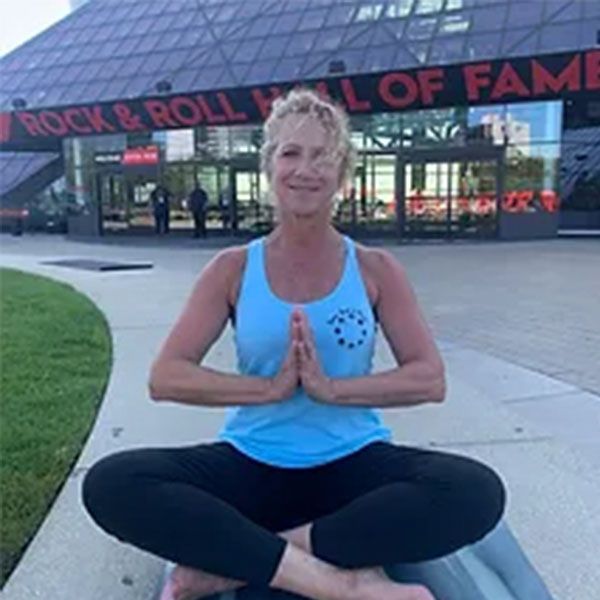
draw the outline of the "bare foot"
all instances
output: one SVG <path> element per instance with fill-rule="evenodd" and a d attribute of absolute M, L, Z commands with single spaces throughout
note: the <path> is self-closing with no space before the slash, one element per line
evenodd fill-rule
<path fill-rule="evenodd" d="M 187 567 L 177 565 L 171 574 L 169 579 L 162 592 L 160 600 L 195 600 L 218 593 L 236 589 L 245 585 L 243 582 L 236 581 Z"/>
<path fill-rule="evenodd" d="M 352 597 L 358 600 L 436 600 L 427 588 L 421 585 L 409 585 L 396 583 L 389 579 L 382 568 L 371 568 L 353 571 L 354 578 L 353 593 Z"/>

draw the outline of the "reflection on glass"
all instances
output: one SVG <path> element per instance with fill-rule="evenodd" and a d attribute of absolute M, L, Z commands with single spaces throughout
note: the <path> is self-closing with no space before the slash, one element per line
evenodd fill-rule
<path fill-rule="evenodd" d="M 566 210 L 583 211 L 600 211 L 600 127 L 580 127 L 575 129 L 565 129 L 562 141 L 560 178 L 561 204 Z"/>
<path fill-rule="evenodd" d="M 505 193 L 502 205 L 503 210 L 511 213 L 556 212 L 559 207 L 558 185 L 560 149 L 558 144 L 532 144 L 522 145 L 514 144 L 509 147 L 507 154 L 505 184 Z"/>
<path fill-rule="evenodd" d="M 489 236 L 494 234 L 497 220 L 498 185 L 497 174 L 497 164 L 495 160 L 465 160 L 448 162 L 438 160 L 408 163 L 405 167 L 404 176 L 405 200 L 404 205 L 405 212 L 404 219 L 407 234 L 423 236 L 444 234 L 449 235 Z"/>
<path fill-rule="evenodd" d="M 508 130 L 509 143 L 526 144 L 534 141 L 557 142 L 560 138 L 562 127 L 562 104 L 559 100 L 550 102 L 534 102 L 523 104 L 511 104 L 506 106 L 506 121 L 518 125 L 514 133 Z M 525 139 L 516 135 L 519 128 L 525 128 L 527 132 Z"/>
<path fill-rule="evenodd" d="M 506 110 L 504 105 L 474 107 L 468 108 L 468 131 L 467 135 L 468 139 L 471 143 L 485 143 L 495 145 L 500 145 L 504 144 L 504 135 L 505 131 L 504 127 Z"/>
<path fill-rule="evenodd" d="M 387 17 L 391 18 L 406 17 L 410 12 L 414 2 L 414 0 L 389 0 L 388 5 L 386 12 Z"/>
<path fill-rule="evenodd" d="M 357 11 L 355 18 L 356 22 L 368 21 L 372 21 L 377 20 L 380 16 L 384 7 L 384 2 L 378 2 L 380 3 L 365 5 L 360 7 Z"/>
<path fill-rule="evenodd" d="M 363 155 L 356 167 L 353 180 L 345 185 L 335 206 L 333 218 L 336 225 L 343 229 L 365 228 L 372 231 L 375 226 L 378 230 L 395 230 L 395 193 L 396 154 L 378 154 L 376 155 Z"/>
<path fill-rule="evenodd" d="M 440 109 L 406 112 L 402 117 L 402 146 L 407 147 L 424 148 L 438 146 L 458 146 L 464 144 L 466 128 L 466 108 L 452 108 L 448 109 Z"/>
<path fill-rule="evenodd" d="M 434 32 L 437 21 L 437 17 L 424 17 L 422 18 L 416 18 L 409 21 L 406 31 L 406 35 L 408 39 L 415 40 L 430 39 Z"/>
<path fill-rule="evenodd" d="M 452 15 L 446 16 L 442 19 L 439 30 L 439 33 L 445 33 L 449 34 L 456 33 L 463 33 L 469 30 L 470 22 L 464 15 L 460 14 L 458 15 Z"/>
<path fill-rule="evenodd" d="M 430 14 L 434 13 L 441 12 L 444 4 L 444 0 L 419 0 L 416 9 L 416 14 Z"/>
<path fill-rule="evenodd" d="M 406 47 L 410 53 L 414 56 L 418 62 L 422 64 L 426 64 L 427 62 L 429 47 L 429 43 L 406 42 Z"/>

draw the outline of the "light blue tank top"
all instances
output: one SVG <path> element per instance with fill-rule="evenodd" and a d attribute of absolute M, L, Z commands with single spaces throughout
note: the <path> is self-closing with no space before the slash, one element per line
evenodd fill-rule
<path fill-rule="evenodd" d="M 301 307 L 307 316 L 312 329 L 324 374 L 332 378 L 347 378 L 368 375 L 371 371 L 377 325 L 358 266 L 354 243 L 344 236 L 346 248 L 343 275 L 334 290 L 325 297 L 306 303 L 289 303 L 279 298 L 272 292 L 266 276 L 264 237 L 248 244 L 247 258 L 236 309 L 235 336 L 239 373 L 250 376 L 271 377 L 277 374 L 288 350 L 290 316 L 295 305 Z M 299 468 L 320 465 L 352 453 L 374 441 L 391 439 L 390 431 L 382 425 L 378 411 L 368 408 L 325 404 L 312 400 L 300 386 L 291 397 L 276 403 L 266 405 L 237 407 L 229 410 L 226 421 L 219 438 L 232 444 L 241 452 L 259 461 L 280 467 Z"/>

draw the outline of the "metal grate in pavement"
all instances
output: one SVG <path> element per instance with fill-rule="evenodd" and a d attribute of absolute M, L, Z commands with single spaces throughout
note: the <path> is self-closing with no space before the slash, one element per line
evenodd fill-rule
<path fill-rule="evenodd" d="M 153 268 L 153 263 L 149 262 L 120 262 L 104 261 L 92 259 L 66 259 L 54 261 L 44 261 L 42 264 L 85 270 L 98 271 L 102 272 L 109 271 L 135 270 L 142 269 L 149 269 Z"/>

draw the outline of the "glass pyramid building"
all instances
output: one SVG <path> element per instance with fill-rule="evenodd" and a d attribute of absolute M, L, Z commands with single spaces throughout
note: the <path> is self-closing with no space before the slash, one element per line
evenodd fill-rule
<path fill-rule="evenodd" d="M 12 110 L 15 100 L 21 99 L 31 109 L 138 97 L 156 93 L 157 82 L 168 81 L 173 93 L 227 88 L 328 77 L 342 62 L 344 74 L 358 74 L 431 65 L 458 63 L 489 58 L 512 57 L 592 47 L 597 44 L 600 25 L 600 2 L 593 0 L 185 0 L 92 0 L 71 15 L 0 60 L 0 110 Z"/>
<path fill-rule="evenodd" d="M 0 59 L 0 134 L 16 123 L 19 113 L 47 111 L 50 132 L 58 130 L 53 110 L 113 102 L 133 102 L 147 98 L 237 90 L 303 81 L 323 81 L 439 67 L 443 69 L 485 61 L 506 61 L 594 51 L 600 42 L 600 3 L 596 0 L 90 0 L 57 24 Z M 391 230 L 404 229 L 408 214 L 399 215 L 399 194 L 406 205 L 410 190 L 452 203 L 461 194 L 458 183 L 483 170 L 496 173 L 495 182 L 480 193 L 496 194 L 493 232 L 500 231 L 506 192 L 523 192 L 518 175 L 501 175 L 518 157 L 521 162 L 516 171 L 531 169 L 530 160 L 557 161 L 563 156 L 562 170 L 552 165 L 555 181 L 541 180 L 535 186 L 536 201 L 512 200 L 505 206 L 553 206 L 556 201 L 538 196 L 544 190 L 559 194 L 559 177 L 564 185 L 563 200 L 577 191 L 579 198 L 595 194 L 599 170 L 587 158 L 597 155 L 600 102 L 589 95 L 581 100 L 561 99 L 569 72 L 545 78 L 544 86 L 557 92 L 540 102 L 513 109 L 508 103 L 489 109 L 445 104 L 427 110 L 399 110 L 386 115 L 376 113 L 353 118 L 356 140 L 365 160 L 354 186 L 363 196 L 358 214 L 366 214 L 371 200 L 387 207 L 370 213 L 370 227 L 392 217 Z M 489 149 L 489 167 L 467 165 L 455 151 L 451 158 L 417 154 L 441 140 L 453 147 L 483 136 L 494 146 L 505 146 L 501 157 Z M 56 151 L 45 155 L 48 162 L 56 163 L 57 153 L 64 156 L 68 171 L 76 153 L 72 142 L 36 133 L 36 126 L 25 126 L 34 141 L 20 150 Z M 198 163 L 203 144 L 231 147 L 236 127 L 198 127 L 192 132 Z M 123 148 L 144 144 L 158 144 L 166 164 L 165 140 L 169 132 L 142 137 L 120 132 Z M 23 177 L 7 178 L 22 189 L 32 170 L 9 154 L 10 144 L 6 144 L 0 160 L 8 169 L 18 163 Z M 215 176 L 214 195 L 236 183 L 229 164 L 229 174 Z M 409 165 L 392 156 L 400 148 L 414 151 Z M 368 162 L 378 152 L 389 152 L 389 166 Z M 91 157 L 111 146 L 105 135 L 104 141 L 87 150 Z M 451 182 L 440 183 L 445 177 L 430 173 L 449 168 Z M 386 177 L 385 191 L 366 189 Z M 101 205 L 100 188 L 89 191 Z M 121 183 L 107 186 L 126 189 L 130 182 Z M 555 148 L 554 154 L 541 149 L 541 144 Z M 253 177 L 248 189 L 261 187 Z M 242 134 L 255 141 L 258 132 Z M 443 231 L 454 231 L 454 220 Z M 3 189 L 3 198 L 10 197 L 10 190 Z M 585 65 L 595 65 L 595 54 Z M 349 212 L 356 225 L 356 210 Z M 54 148 L 41 142 L 55 141 Z M 257 201 L 249 190 L 245 196 Z M 78 136 L 71 131 L 64 139 Z M 39 164 L 40 156 L 29 158 Z"/>

